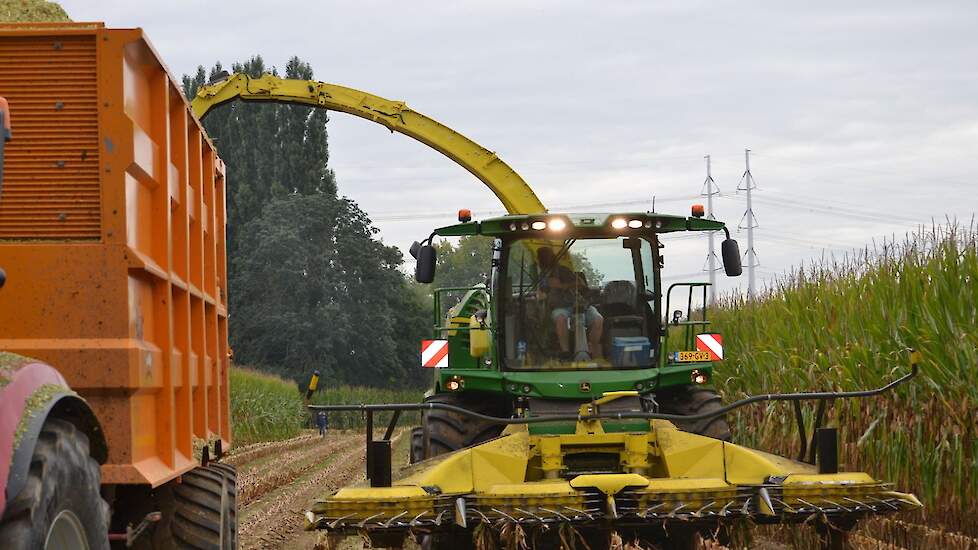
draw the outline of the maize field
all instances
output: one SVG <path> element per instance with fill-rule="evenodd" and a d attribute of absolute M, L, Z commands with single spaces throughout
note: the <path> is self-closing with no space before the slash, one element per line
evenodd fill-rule
<path fill-rule="evenodd" d="M 978 229 L 973 221 L 970 225 L 951 223 L 922 228 L 900 240 L 887 240 L 843 257 L 828 257 L 780 278 L 754 301 L 738 295 L 722 301 L 710 314 L 714 328 L 724 336 L 727 360 L 717 367 L 714 380 L 728 402 L 750 394 L 797 391 L 850 390 L 878 387 L 908 370 L 908 347 L 923 353 L 919 376 L 890 394 L 866 400 L 838 401 L 828 409 L 827 424 L 840 427 L 840 463 L 851 469 L 868 471 L 918 495 L 925 504 L 924 512 L 904 518 L 914 524 L 883 520 L 868 527 L 879 532 L 899 532 L 904 547 L 933 547 L 938 540 L 948 547 L 970 547 L 978 536 L 978 408 Z M 790 404 L 772 404 L 740 411 L 731 419 L 735 442 L 791 456 L 797 455 L 800 446 Z M 814 415 L 808 409 L 805 420 L 810 431 Z M 963 534 L 969 545 L 962 546 L 954 532 Z M 920 546 L 906 542 L 920 539 Z M 925 530 L 927 537 L 913 534 Z"/>

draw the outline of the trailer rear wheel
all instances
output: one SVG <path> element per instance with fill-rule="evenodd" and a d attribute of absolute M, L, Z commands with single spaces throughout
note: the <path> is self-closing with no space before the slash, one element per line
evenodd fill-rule
<path fill-rule="evenodd" d="M 670 414 L 693 415 L 715 411 L 723 407 L 720 396 L 714 389 L 701 386 L 690 385 L 661 396 L 656 396 L 659 403 L 661 412 Z M 692 433 L 726 441 L 731 441 L 731 432 L 724 415 L 720 415 L 715 417 L 703 420 L 687 421 L 678 421 L 674 422 L 679 429 Z"/>
<path fill-rule="evenodd" d="M 163 518 L 154 535 L 154 548 L 189 550 L 213 549 L 218 550 L 233 550 L 237 548 L 236 471 L 232 466 L 218 463 L 212 463 L 205 467 L 198 467 L 182 475 L 179 483 L 171 483 L 170 495 L 164 499 Z"/>
<path fill-rule="evenodd" d="M 108 550 L 109 505 L 100 496 L 100 465 L 89 455 L 89 438 L 68 421 L 50 417 L 43 425 L 32 456 L 28 478 L 24 487 L 8 506 L 0 523 L 0 540 L 4 541 L 4 548 L 19 549 L 71 549 Z"/>

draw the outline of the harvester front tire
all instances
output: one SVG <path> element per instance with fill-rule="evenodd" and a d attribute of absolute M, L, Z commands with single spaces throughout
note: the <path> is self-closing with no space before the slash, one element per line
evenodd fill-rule
<path fill-rule="evenodd" d="M 429 442 L 430 457 L 448 453 L 495 438 L 501 433 L 503 426 L 497 425 L 450 411 L 435 409 L 426 412 L 429 428 Z M 461 407 L 485 414 L 493 415 L 494 411 L 488 405 L 481 403 L 476 399 L 463 399 L 458 394 L 439 394 L 425 400 L 426 403 L 435 402 Z M 412 430 L 410 463 L 421 462 L 423 455 L 423 430 L 419 427 Z"/>
<path fill-rule="evenodd" d="M 691 415 L 701 414 L 718 410 L 723 406 L 721 398 L 714 389 L 701 386 L 690 385 L 671 393 L 659 399 L 660 411 L 668 414 Z M 724 415 L 720 415 L 709 419 L 690 421 L 678 421 L 674 422 L 679 429 L 692 433 L 726 441 L 731 441 L 731 432 Z"/>
<path fill-rule="evenodd" d="M 0 539 L 5 547 L 15 550 L 86 547 L 90 550 L 108 550 L 109 506 L 100 495 L 100 466 L 89 454 L 89 438 L 68 421 L 49 417 L 42 427 L 31 459 L 29 475 L 25 486 L 9 504 L 0 523 Z"/>
<path fill-rule="evenodd" d="M 205 467 L 198 467 L 182 475 L 180 483 L 174 483 L 162 511 L 164 516 L 163 521 L 156 528 L 154 540 L 155 548 L 190 550 L 212 549 L 217 550 L 235 550 L 237 546 L 236 470 L 227 464 L 212 463 Z"/>

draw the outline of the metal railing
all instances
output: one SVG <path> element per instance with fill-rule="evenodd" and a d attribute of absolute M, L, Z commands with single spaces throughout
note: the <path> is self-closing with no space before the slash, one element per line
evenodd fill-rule
<path fill-rule="evenodd" d="M 372 458 L 374 445 L 373 434 L 373 413 L 384 411 L 394 411 L 393 415 L 386 429 L 383 441 L 387 442 L 385 463 L 390 463 L 390 449 L 389 442 L 402 412 L 407 411 L 420 411 L 422 418 L 424 457 L 429 457 L 429 438 L 427 432 L 427 412 L 434 410 L 443 410 L 497 425 L 521 425 L 594 420 L 628 420 L 632 419 L 682 421 L 693 421 L 710 419 L 749 405 L 769 401 L 782 401 L 798 403 L 802 401 L 820 401 L 820 406 L 812 436 L 811 455 L 814 459 L 816 435 L 824 412 L 824 402 L 837 399 L 873 397 L 888 391 L 918 375 L 919 355 L 911 350 L 911 372 L 875 389 L 843 392 L 811 392 L 768 394 L 750 396 L 714 410 L 694 415 L 684 415 L 645 411 L 634 411 L 602 413 L 599 406 L 594 408 L 597 412 L 591 415 L 569 414 L 535 417 L 518 417 L 508 418 L 491 416 L 453 405 L 435 402 L 419 403 L 379 404 L 307 405 L 310 411 L 344 412 L 359 411 L 366 415 L 367 470 L 369 478 L 373 469 Z M 803 445 L 800 461 L 805 453 L 807 437 L 799 406 L 795 407 L 799 433 Z"/>

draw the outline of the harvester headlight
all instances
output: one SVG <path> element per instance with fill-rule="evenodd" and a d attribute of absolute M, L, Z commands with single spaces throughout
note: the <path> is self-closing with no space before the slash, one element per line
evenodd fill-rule
<path fill-rule="evenodd" d="M 628 227 L 635 229 L 641 228 L 643 224 L 642 220 L 637 219 L 633 219 L 628 222 Z"/>
<path fill-rule="evenodd" d="M 644 225 L 645 228 L 650 228 L 652 227 L 652 223 L 651 220 L 646 220 L 643 225 Z"/>
<path fill-rule="evenodd" d="M 694 384 L 701 385 L 705 384 L 710 380 L 707 374 L 698 370 L 699 369 L 694 369 L 691 373 L 691 379 Z"/>
<path fill-rule="evenodd" d="M 655 222 L 655 226 L 657 229 L 661 229 L 663 227 L 663 223 L 662 220 L 656 220 Z"/>
<path fill-rule="evenodd" d="M 446 381 L 446 388 L 450 391 L 458 391 L 464 388 L 464 379 L 459 376 L 454 376 Z"/>
<path fill-rule="evenodd" d="M 555 218 L 550 220 L 548 225 L 550 230 L 556 232 L 563 231 L 566 227 L 566 223 L 563 219 Z"/>
<path fill-rule="evenodd" d="M 627 226 L 627 222 L 625 219 L 621 218 L 617 218 L 613 220 L 611 224 L 614 229 L 623 229 Z"/>
<path fill-rule="evenodd" d="M 523 385 L 522 388 L 523 393 L 530 393 L 531 389 L 532 388 L 528 385 Z"/>
<path fill-rule="evenodd" d="M 541 220 L 537 220 L 539 221 L 533 221 L 531 225 L 532 229 L 537 230 L 542 230 L 546 228 L 547 227 L 547 223 Z"/>
<path fill-rule="evenodd" d="M 530 226 L 529 225 L 527 222 L 523 222 L 521 225 L 521 229 L 525 231 L 529 229 Z"/>
<path fill-rule="evenodd" d="M 509 226 L 510 231 L 516 231 L 517 229 L 517 224 L 515 223 L 511 223 Z"/>

